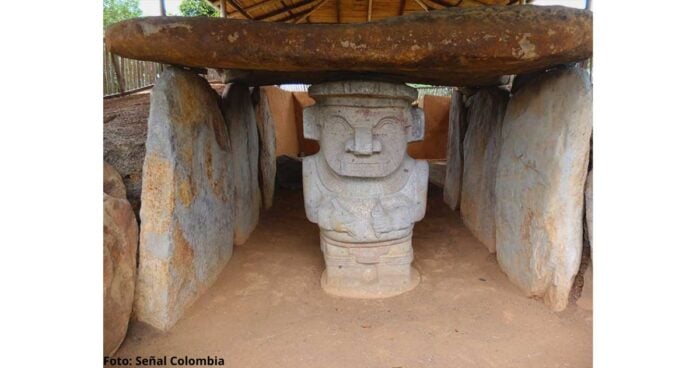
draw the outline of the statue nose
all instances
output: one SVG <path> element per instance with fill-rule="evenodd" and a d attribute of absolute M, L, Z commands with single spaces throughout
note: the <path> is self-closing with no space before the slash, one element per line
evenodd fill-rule
<path fill-rule="evenodd" d="M 380 141 L 373 138 L 371 129 L 355 129 L 354 140 L 348 140 L 345 145 L 346 152 L 350 152 L 356 155 L 361 156 L 371 155 L 373 153 L 381 152 L 382 146 Z"/>

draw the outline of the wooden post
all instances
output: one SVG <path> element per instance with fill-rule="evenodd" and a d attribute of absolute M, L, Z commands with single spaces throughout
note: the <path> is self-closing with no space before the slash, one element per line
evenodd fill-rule
<path fill-rule="evenodd" d="M 165 0 L 160 0 L 160 10 L 161 16 L 166 16 Z"/>
<path fill-rule="evenodd" d="M 110 53 L 110 55 L 111 61 L 117 77 L 118 87 L 119 93 L 122 94 L 124 93 L 124 82 L 122 74 L 120 69 L 119 68 L 119 64 L 116 59 L 115 55 Z"/>
<path fill-rule="evenodd" d="M 220 13 L 221 17 L 225 18 L 227 17 L 226 10 L 226 0 L 220 0 Z"/>

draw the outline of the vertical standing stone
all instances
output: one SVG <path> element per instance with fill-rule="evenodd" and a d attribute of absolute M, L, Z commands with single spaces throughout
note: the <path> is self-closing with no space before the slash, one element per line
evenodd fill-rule
<path fill-rule="evenodd" d="M 234 230 L 233 225 L 233 158 L 227 128 L 218 105 L 218 95 L 203 78 L 182 69 L 166 68 L 152 90 L 145 159 L 141 214 L 142 223 L 139 273 L 137 285 L 136 314 L 139 319 L 159 329 L 167 330 L 181 317 L 187 307 L 213 282 L 232 254 Z"/>
<path fill-rule="evenodd" d="M 592 249 L 593 245 L 593 192 L 592 194 L 593 186 L 593 170 L 591 169 L 588 173 L 587 178 L 585 184 L 584 197 L 585 195 L 585 210 L 586 232 L 587 238 Z"/>
<path fill-rule="evenodd" d="M 443 192 L 443 200 L 452 210 L 456 210 L 459 206 L 460 202 L 460 194 L 462 179 L 462 175 L 463 151 L 462 147 L 464 135 L 467 129 L 466 110 L 465 105 L 462 99 L 462 93 L 456 89 L 452 94 L 449 115 L 449 124 L 448 131 L 446 171 Z"/>
<path fill-rule="evenodd" d="M 460 210 L 462 220 L 476 238 L 489 249 L 490 253 L 496 252 L 496 226 L 495 216 L 496 198 L 495 193 L 496 175 L 501 146 L 501 129 L 509 96 L 508 92 L 496 87 L 481 89 L 470 97 L 466 132 L 463 145 L 464 158 Z"/>
<path fill-rule="evenodd" d="M 406 85 L 374 82 L 352 81 L 313 85 L 309 90 L 309 95 L 316 100 L 316 104 L 304 110 L 304 136 L 320 142 L 321 152 L 303 159 L 303 182 L 306 216 L 320 226 L 321 249 L 327 266 L 321 279 L 324 290 L 331 294 L 348 297 L 372 298 L 392 296 L 409 290 L 418 284 L 420 276 L 411 266 L 413 252 L 411 242 L 413 225 L 425 215 L 428 175 L 428 165 L 426 161 L 415 160 L 406 154 L 407 143 L 422 139 L 424 120 L 422 110 L 410 107 L 418 92 Z"/>
<path fill-rule="evenodd" d="M 240 84 L 229 84 L 224 91 L 222 105 L 223 113 L 228 127 L 233 153 L 232 167 L 235 174 L 233 178 L 234 194 L 234 215 L 235 245 L 241 245 L 246 241 L 257 225 L 259 217 L 261 202 L 261 195 L 258 180 L 258 164 L 259 146 L 258 133 L 255 120 L 255 112 L 252 104 L 251 95 L 248 87 Z"/>
<path fill-rule="evenodd" d="M 261 140 L 260 155 L 260 169 L 262 181 L 262 195 L 264 206 L 267 210 L 271 207 L 273 203 L 275 185 L 276 165 L 276 150 L 275 121 L 271 110 L 266 88 L 260 88 L 259 102 L 256 108 L 256 120 Z"/>
<path fill-rule="evenodd" d="M 589 156 L 589 145 L 592 126 L 591 106 L 592 90 L 588 73 L 578 68 L 567 68 L 553 71 L 537 76 L 517 90 L 508 105 L 502 128 L 503 140 L 496 181 L 496 243 L 498 263 L 510 279 L 529 295 L 543 297 L 546 304 L 556 311 L 565 310 L 572 284 L 579 267 L 582 249 L 583 199 Z"/>
<path fill-rule="evenodd" d="M 108 164 L 104 162 L 103 197 L 103 355 L 108 356 L 113 354 L 121 344 L 126 334 L 132 310 L 136 277 L 136 263 L 138 236 L 138 227 L 132 207 L 126 199 L 126 189 L 117 171 Z"/>

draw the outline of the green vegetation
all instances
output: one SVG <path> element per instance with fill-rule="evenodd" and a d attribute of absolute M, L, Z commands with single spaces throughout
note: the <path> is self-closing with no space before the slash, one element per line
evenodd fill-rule
<path fill-rule="evenodd" d="M 117 22 L 128 19 L 141 16 L 142 12 L 139 6 L 139 0 L 103 0 L 103 27 L 106 28 L 110 25 Z"/>
<path fill-rule="evenodd" d="M 178 8 L 183 16 L 205 16 L 212 17 L 219 16 L 219 11 L 211 6 L 206 0 L 183 0 Z"/>

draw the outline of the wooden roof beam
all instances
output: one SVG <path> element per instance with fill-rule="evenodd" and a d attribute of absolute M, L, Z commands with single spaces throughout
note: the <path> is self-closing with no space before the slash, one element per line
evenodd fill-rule
<path fill-rule="evenodd" d="M 457 6 L 443 0 L 430 0 L 430 2 L 431 2 L 446 8 Z"/>
<path fill-rule="evenodd" d="M 266 20 L 275 16 L 289 12 L 291 14 L 287 17 L 277 21 L 285 21 L 293 18 L 296 14 L 291 13 L 292 10 L 300 8 L 312 3 L 316 0 L 305 0 L 288 6 L 283 6 L 282 8 L 263 14 L 254 18 L 254 20 Z"/>
<path fill-rule="evenodd" d="M 336 23 L 340 24 L 341 22 L 341 11 L 340 0 L 336 0 L 335 2 L 336 18 Z"/>
<path fill-rule="evenodd" d="M 423 8 L 426 12 L 429 11 L 430 11 L 430 9 L 423 1 L 419 0 L 414 0 L 417 4 Z"/>
<path fill-rule="evenodd" d="M 259 2 L 243 8 L 245 11 L 250 12 L 270 3 L 276 2 L 280 0 L 264 0 Z M 229 14 L 232 14 L 238 12 L 237 8 Z"/>
<path fill-rule="evenodd" d="M 397 15 L 401 16 L 403 15 L 405 10 L 406 0 L 402 0 L 400 1 L 399 10 L 399 14 Z"/>
<path fill-rule="evenodd" d="M 250 14 L 237 3 L 237 0 L 230 0 L 230 2 L 238 12 L 239 12 L 245 17 L 248 19 L 252 20 L 253 18 Z M 227 0 L 220 0 L 223 1 L 229 1 Z"/>
<path fill-rule="evenodd" d="M 370 22 L 372 17 L 372 0 L 368 0 L 367 17 L 367 22 Z"/>
<path fill-rule="evenodd" d="M 319 2 L 312 7 L 306 11 L 302 13 L 299 13 L 300 16 L 296 19 L 291 20 L 294 23 L 300 23 L 305 20 L 314 12 L 328 1 L 329 0 L 320 0 Z"/>

